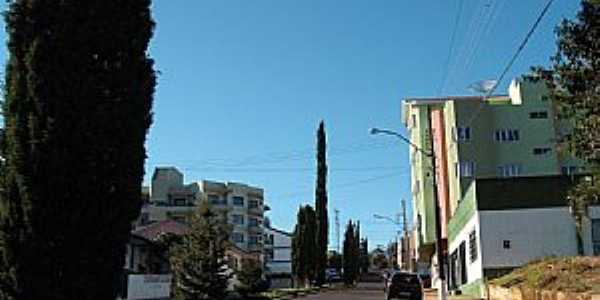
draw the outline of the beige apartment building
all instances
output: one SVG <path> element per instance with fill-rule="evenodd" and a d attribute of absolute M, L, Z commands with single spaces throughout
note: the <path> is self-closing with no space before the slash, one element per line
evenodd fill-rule
<path fill-rule="evenodd" d="M 269 209 L 264 202 L 264 193 L 263 189 L 240 183 L 230 182 L 220 182 L 204 180 L 185 184 L 183 175 L 176 167 L 157 167 L 153 173 L 148 203 L 143 206 L 139 224 L 143 225 L 162 220 L 170 219 L 182 221 L 196 209 L 200 199 L 206 198 L 213 208 L 226 213 L 228 222 L 232 227 L 231 240 L 238 248 L 246 251 L 263 253 L 263 232 L 264 212 Z"/>

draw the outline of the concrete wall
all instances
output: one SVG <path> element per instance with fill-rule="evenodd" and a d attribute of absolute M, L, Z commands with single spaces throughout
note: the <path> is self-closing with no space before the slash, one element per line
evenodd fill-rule
<path fill-rule="evenodd" d="M 577 249 L 574 222 L 567 207 L 548 208 L 492 211 L 480 211 L 480 229 L 484 234 L 481 238 L 483 257 L 483 268 L 517 267 L 536 259 L 551 256 L 568 256 L 577 255 Z M 510 249 L 505 249 L 503 245 L 505 240 L 510 242 Z"/>

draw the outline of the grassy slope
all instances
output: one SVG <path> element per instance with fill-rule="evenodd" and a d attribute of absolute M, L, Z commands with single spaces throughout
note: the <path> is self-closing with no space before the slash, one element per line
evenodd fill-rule
<path fill-rule="evenodd" d="M 567 258 L 550 258 L 531 263 L 491 282 L 491 283 L 505 287 L 513 287 L 522 286 L 537 289 L 565 291 L 566 292 L 589 292 L 600 293 L 600 257 L 571 257 Z"/>

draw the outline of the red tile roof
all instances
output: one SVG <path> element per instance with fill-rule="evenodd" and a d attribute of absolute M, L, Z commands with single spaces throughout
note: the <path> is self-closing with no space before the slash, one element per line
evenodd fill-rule
<path fill-rule="evenodd" d="M 189 226 L 177 221 L 173 220 L 165 220 L 154 223 L 138 228 L 132 232 L 132 234 L 152 241 L 156 240 L 161 234 L 170 233 L 170 234 L 181 235 L 185 234 L 189 230 Z"/>

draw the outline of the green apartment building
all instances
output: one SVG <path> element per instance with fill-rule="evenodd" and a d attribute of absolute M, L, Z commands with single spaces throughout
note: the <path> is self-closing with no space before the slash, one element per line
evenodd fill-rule
<path fill-rule="evenodd" d="M 555 107 L 547 95 L 547 90 L 543 82 L 532 76 L 524 76 L 512 81 L 507 95 L 487 97 L 453 97 L 404 100 L 402 108 L 402 118 L 413 143 L 427 152 L 431 150 L 432 138 L 436 162 L 437 190 L 440 207 L 442 246 L 448 258 L 445 267 L 450 288 L 470 294 L 481 295 L 481 283 L 487 278 L 494 277 L 534 259 L 551 255 L 577 255 L 574 224 L 566 203 L 566 192 L 573 181 L 573 175 L 586 173 L 581 163 L 565 154 L 558 142 L 567 127 L 556 119 Z M 416 149 L 410 149 L 412 197 L 416 240 L 416 258 L 419 272 L 431 272 L 435 280 L 437 261 L 435 257 L 435 208 L 431 158 Z M 585 249 L 588 254 L 600 254 L 600 242 L 592 237 L 600 235 L 600 208 L 590 208 L 591 221 L 586 226 Z"/>

